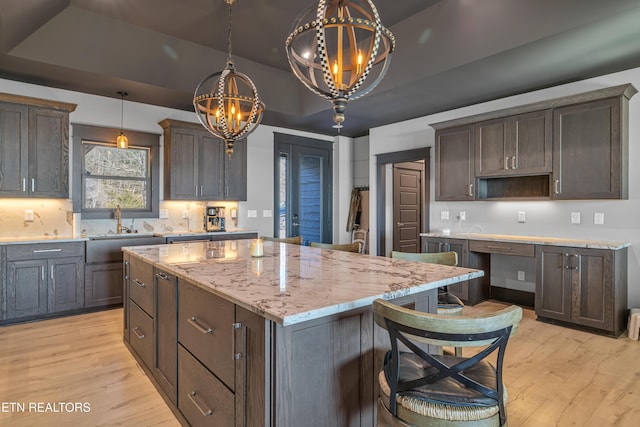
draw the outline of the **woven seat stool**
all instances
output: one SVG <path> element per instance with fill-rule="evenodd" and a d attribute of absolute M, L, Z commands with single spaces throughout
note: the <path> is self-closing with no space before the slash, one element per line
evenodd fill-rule
<path fill-rule="evenodd" d="M 629 320 L 628 325 L 628 337 L 633 340 L 638 340 L 640 333 L 640 309 L 636 308 L 630 310 Z"/>

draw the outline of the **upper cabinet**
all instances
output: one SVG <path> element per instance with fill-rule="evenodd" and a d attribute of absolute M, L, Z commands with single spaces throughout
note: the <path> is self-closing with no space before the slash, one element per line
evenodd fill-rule
<path fill-rule="evenodd" d="M 554 142 L 553 195 L 555 199 L 628 199 L 628 143 L 627 134 L 628 113 L 625 102 L 618 97 L 560 108 L 554 110 Z"/>
<path fill-rule="evenodd" d="M 478 177 L 544 173 L 549 173 L 552 169 L 552 110 L 544 110 L 531 113 L 486 121 L 475 124 L 475 170 Z"/>
<path fill-rule="evenodd" d="M 628 199 L 628 101 L 638 91 L 630 84 L 618 86 L 454 120 L 431 125 L 436 129 L 436 200 L 443 201 L 483 200 Z M 472 144 L 464 147 L 464 138 L 471 138 Z M 466 191 L 459 188 L 466 186 Z"/>
<path fill-rule="evenodd" d="M 158 123 L 164 128 L 164 184 L 166 200 L 246 200 L 246 139 L 236 143 L 234 152 L 230 158 L 225 154 L 223 141 L 213 136 L 199 124 L 174 120 L 166 119 Z"/>
<path fill-rule="evenodd" d="M 472 125 L 440 130 L 436 132 L 435 160 L 436 200 L 443 201 L 468 200 L 474 200 L 474 129 Z"/>
<path fill-rule="evenodd" d="M 69 198 L 69 113 L 75 110 L 76 104 L 71 104 L 6 94 L 0 94 L 0 197 Z"/>

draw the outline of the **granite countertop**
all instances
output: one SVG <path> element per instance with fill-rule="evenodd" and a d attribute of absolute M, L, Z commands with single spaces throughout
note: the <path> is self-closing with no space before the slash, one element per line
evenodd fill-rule
<path fill-rule="evenodd" d="M 182 230 L 175 231 L 153 232 L 125 233 L 118 234 L 112 233 L 98 233 L 75 236 L 70 235 L 42 236 L 29 236 L 7 237 L 0 237 L 0 245 L 21 244 L 43 243 L 56 242 L 69 242 L 93 240 L 114 239 L 120 238 L 124 239 L 131 238 L 156 237 L 175 237 L 195 235 L 228 235 L 236 233 L 258 233 L 254 230 L 240 229 L 233 229 L 223 232 L 190 231 Z"/>
<path fill-rule="evenodd" d="M 183 279 L 271 320 L 286 326 L 370 305 L 377 298 L 392 299 L 483 276 L 483 271 L 473 269 L 415 262 L 273 242 L 264 242 L 264 256 L 259 258 L 250 257 L 250 240 L 229 240 L 231 241 L 190 243 L 183 245 L 159 245 L 127 248 L 123 250 Z"/>
<path fill-rule="evenodd" d="M 500 242 L 532 244 L 556 246 L 563 246 L 581 248 L 619 250 L 630 246 L 630 243 L 609 241 L 580 239 L 556 237 L 528 236 L 492 234 L 470 233 L 454 233 L 446 234 L 435 232 L 433 233 L 421 233 L 420 236 L 424 237 L 451 238 L 473 240 L 480 240 Z"/>

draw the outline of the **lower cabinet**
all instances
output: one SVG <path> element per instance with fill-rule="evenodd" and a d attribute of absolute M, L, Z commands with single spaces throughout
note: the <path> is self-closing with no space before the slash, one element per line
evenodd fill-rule
<path fill-rule="evenodd" d="M 597 329 L 609 335 L 618 336 L 625 328 L 627 305 L 627 249 L 614 250 L 600 249 L 589 249 L 549 246 L 536 246 L 537 275 L 535 301 L 535 311 L 539 318 L 559 321 L 579 326 Z"/>
<path fill-rule="evenodd" d="M 89 264 L 85 265 L 85 307 L 95 307 L 112 305 L 122 303 L 123 299 L 122 288 L 122 262 L 111 262 L 113 263 Z"/>
<path fill-rule="evenodd" d="M 6 247 L 6 320 L 13 320 L 78 309 L 84 306 L 84 242 L 55 244 L 51 243 L 23 244 L 10 245 Z"/>
<path fill-rule="evenodd" d="M 265 319 L 190 283 L 182 280 L 125 252 L 124 257 L 124 340 L 149 374 L 157 388 L 173 406 L 176 411 L 192 426 L 231 426 L 236 425 L 261 426 L 265 425 L 265 349 Z M 253 385 L 249 394 L 248 385 Z"/>
<path fill-rule="evenodd" d="M 457 253 L 458 259 L 458 266 L 480 269 L 485 271 L 485 277 L 462 282 L 446 286 L 448 291 L 462 300 L 465 304 L 474 305 L 489 298 L 489 284 L 490 276 L 489 271 L 490 267 L 488 259 L 481 254 L 473 253 L 469 252 L 469 241 L 465 239 L 430 237 L 425 238 L 424 250 L 429 253 L 440 252 L 447 252 L 452 251 Z"/>

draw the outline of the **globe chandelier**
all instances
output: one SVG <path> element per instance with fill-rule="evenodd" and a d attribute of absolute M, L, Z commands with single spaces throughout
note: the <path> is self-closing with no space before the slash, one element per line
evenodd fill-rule
<path fill-rule="evenodd" d="M 248 76 L 235 70 L 232 55 L 231 35 L 232 31 L 232 6 L 237 0 L 224 0 L 228 7 L 228 57 L 225 69 L 205 77 L 196 88 L 193 103 L 196 114 L 201 124 L 213 135 L 225 141 L 227 154 L 231 156 L 235 142 L 247 136 L 257 127 L 261 120 L 265 105 L 259 98 L 256 87 Z"/>
<path fill-rule="evenodd" d="M 345 119 L 344 113 L 348 101 L 364 96 L 374 89 L 380 82 L 386 73 L 390 64 L 391 55 L 395 47 L 394 35 L 382 25 L 378 12 L 372 0 L 320 0 L 297 18 L 285 43 L 288 60 L 294 74 L 309 90 L 333 103 L 334 117 L 334 128 L 340 130 Z"/>

